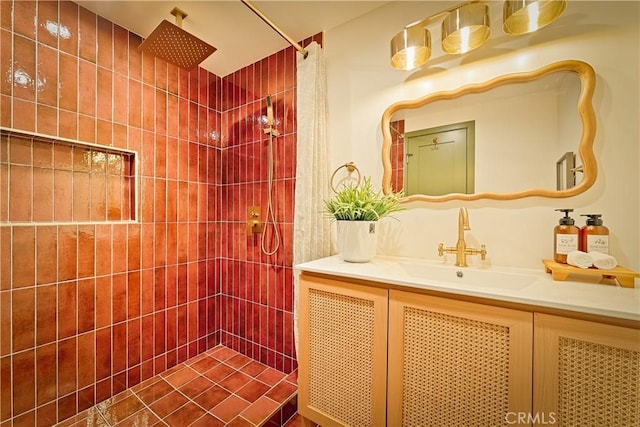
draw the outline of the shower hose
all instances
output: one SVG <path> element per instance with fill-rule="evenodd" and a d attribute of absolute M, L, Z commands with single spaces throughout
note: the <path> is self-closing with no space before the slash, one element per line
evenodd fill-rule
<path fill-rule="evenodd" d="M 273 157 L 273 132 L 270 128 L 269 134 L 268 149 L 267 158 L 268 156 L 267 187 L 267 210 L 263 232 L 261 238 L 261 249 L 263 253 L 270 256 L 274 254 L 278 251 L 280 244 L 280 235 L 276 223 L 273 206 L 272 199 L 273 175 L 274 160 Z M 273 229 L 273 233 L 275 241 L 272 251 L 267 249 L 267 232 L 270 224 Z"/>

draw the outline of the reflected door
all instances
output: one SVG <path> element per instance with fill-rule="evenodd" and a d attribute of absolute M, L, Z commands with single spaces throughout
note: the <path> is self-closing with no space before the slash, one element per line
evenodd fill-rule
<path fill-rule="evenodd" d="M 474 192 L 474 121 L 455 124 L 406 133 L 406 177 L 405 190 L 407 195 L 422 194 L 437 196 L 452 193 L 470 194 Z"/>

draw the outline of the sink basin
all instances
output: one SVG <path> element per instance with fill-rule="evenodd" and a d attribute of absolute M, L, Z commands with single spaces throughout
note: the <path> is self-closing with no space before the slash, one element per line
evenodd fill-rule
<path fill-rule="evenodd" d="M 435 282 L 444 282 L 452 284 L 467 285 L 471 287 L 518 290 L 526 287 L 532 284 L 538 280 L 537 276 L 520 273 L 499 270 L 489 267 L 484 269 L 475 267 L 461 267 L 446 265 L 439 265 L 416 263 L 401 263 L 401 268 L 407 275 L 421 279 L 424 283 Z"/>

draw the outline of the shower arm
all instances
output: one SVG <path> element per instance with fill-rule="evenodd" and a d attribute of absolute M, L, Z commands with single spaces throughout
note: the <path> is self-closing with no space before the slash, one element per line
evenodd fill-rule
<path fill-rule="evenodd" d="M 308 52 L 299 44 L 292 39 L 287 35 L 277 26 L 258 9 L 251 1 L 247 0 L 240 0 L 260 18 L 298 51 L 302 54 L 305 59 L 307 58 Z"/>

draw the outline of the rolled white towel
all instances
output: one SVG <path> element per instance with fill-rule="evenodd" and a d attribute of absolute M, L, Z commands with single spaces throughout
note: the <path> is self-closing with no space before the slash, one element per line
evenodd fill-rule
<path fill-rule="evenodd" d="M 601 269 L 612 269 L 617 266 L 617 262 L 616 258 L 610 255 L 595 251 L 589 252 L 589 254 L 593 260 L 593 264 L 596 268 Z"/>
<path fill-rule="evenodd" d="M 567 254 L 567 263 L 570 265 L 585 269 L 591 267 L 593 264 L 593 260 L 590 254 L 585 252 L 576 250 L 577 251 L 572 251 Z"/>

